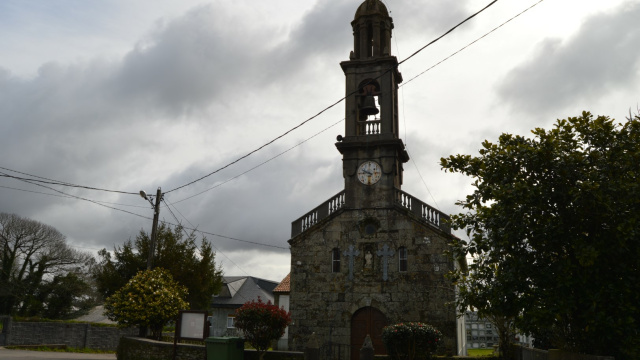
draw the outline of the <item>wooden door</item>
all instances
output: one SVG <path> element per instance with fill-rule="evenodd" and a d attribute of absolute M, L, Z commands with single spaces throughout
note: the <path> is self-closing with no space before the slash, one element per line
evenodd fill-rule
<path fill-rule="evenodd" d="M 366 335 L 370 335 L 376 354 L 386 354 L 386 350 L 382 341 L 382 329 L 387 325 L 387 321 L 385 315 L 377 309 L 372 307 L 364 307 L 355 312 L 351 321 L 351 339 L 350 343 L 351 347 L 351 360 L 359 360 L 359 356 L 360 350 L 364 342 Z"/>

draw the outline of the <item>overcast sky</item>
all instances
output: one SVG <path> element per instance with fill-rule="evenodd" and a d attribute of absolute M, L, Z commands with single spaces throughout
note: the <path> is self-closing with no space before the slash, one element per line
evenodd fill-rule
<path fill-rule="evenodd" d="M 0 176 L 0 212 L 13 213 L 51 225 L 66 235 L 71 246 L 94 253 L 103 247 L 111 250 L 143 229 L 150 232 L 152 209 L 137 193 L 140 189 L 152 194 L 161 186 L 170 207 L 161 208 L 160 218 L 176 224 L 169 208 L 185 226 L 236 239 L 276 246 L 271 248 L 207 234 L 226 275 L 249 275 L 280 281 L 290 270 L 288 243 L 292 222 L 343 189 L 341 157 L 334 144 L 336 135 L 344 133 L 344 102 L 255 154 L 194 184 L 172 191 L 226 165 L 298 125 L 344 96 L 344 75 L 338 63 L 347 60 L 353 43 L 350 23 L 361 0 L 273 0 L 167 1 L 0 0 L 0 166 L 3 173 L 22 176 L 11 170 L 90 187 L 134 193 L 126 194 L 53 186 L 58 191 L 98 202 L 108 207 Z M 535 127 L 550 128 L 556 119 L 579 115 L 584 110 L 621 120 L 640 104 L 640 1 L 606 0 L 547 0 L 412 81 L 408 81 L 530 6 L 538 0 L 502 0 L 399 67 L 406 82 L 399 93 L 401 135 L 412 159 L 405 166 L 403 190 L 449 214 L 462 211 L 454 203 L 472 191 L 471 179 L 441 171 L 438 159 L 457 153 L 476 154 L 483 140 L 495 141 L 502 132 L 527 135 Z M 392 52 L 400 61 L 491 1 L 487 0 L 385 0 L 394 20 Z M 272 161 L 268 160 L 305 141 Z"/>

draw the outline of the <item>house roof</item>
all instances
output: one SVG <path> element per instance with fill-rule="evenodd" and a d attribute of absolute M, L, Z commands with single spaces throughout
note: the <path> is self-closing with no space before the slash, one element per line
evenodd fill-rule
<path fill-rule="evenodd" d="M 256 300 L 260 297 L 265 302 L 269 301 L 274 302 L 273 291 L 278 284 L 277 282 L 249 276 L 225 276 L 223 279 L 223 285 L 220 293 L 214 296 L 211 303 L 211 308 L 237 308 L 241 306 L 247 301 Z"/>
<path fill-rule="evenodd" d="M 290 272 L 278 285 L 273 291 L 273 293 L 289 293 L 290 291 Z"/>

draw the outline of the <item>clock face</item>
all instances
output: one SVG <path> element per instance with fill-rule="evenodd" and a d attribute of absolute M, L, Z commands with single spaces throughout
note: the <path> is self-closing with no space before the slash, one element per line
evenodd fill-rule
<path fill-rule="evenodd" d="M 372 185 L 376 183 L 380 180 L 381 176 L 381 167 L 377 162 L 373 161 L 366 161 L 358 167 L 357 176 L 360 182 L 366 185 Z"/>

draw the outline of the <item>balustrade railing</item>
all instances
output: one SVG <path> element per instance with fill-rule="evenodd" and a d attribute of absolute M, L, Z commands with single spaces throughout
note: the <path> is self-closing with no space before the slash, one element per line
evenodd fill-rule
<path fill-rule="evenodd" d="M 396 202 L 401 206 L 410 210 L 424 220 L 446 232 L 450 232 L 449 220 L 449 216 L 401 190 L 396 189 Z"/>
<path fill-rule="evenodd" d="M 359 130 L 359 134 L 362 135 L 376 135 L 381 133 L 381 120 L 370 120 L 366 121 L 363 121 L 359 123 L 360 128 Z"/>
<path fill-rule="evenodd" d="M 396 188 L 395 193 L 395 199 L 397 204 L 409 210 L 428 223 L 448 233 L 451 231 L 448 222 L 449 216 L 408 194 Z M 340 192 L 319 206 L 292 222 L 291 233 L 292 238 L 303 232 L 341 208 L 345 206 L 345 191 Z"/>
<path fill-rule="evenodd" d="M 345 203 L 345 192 L 342 191 L 336 195 L 298 219 L 292 222 L 292 226 L 291 237 L 298 235 L 339 209 L 343 207 Z"/>

